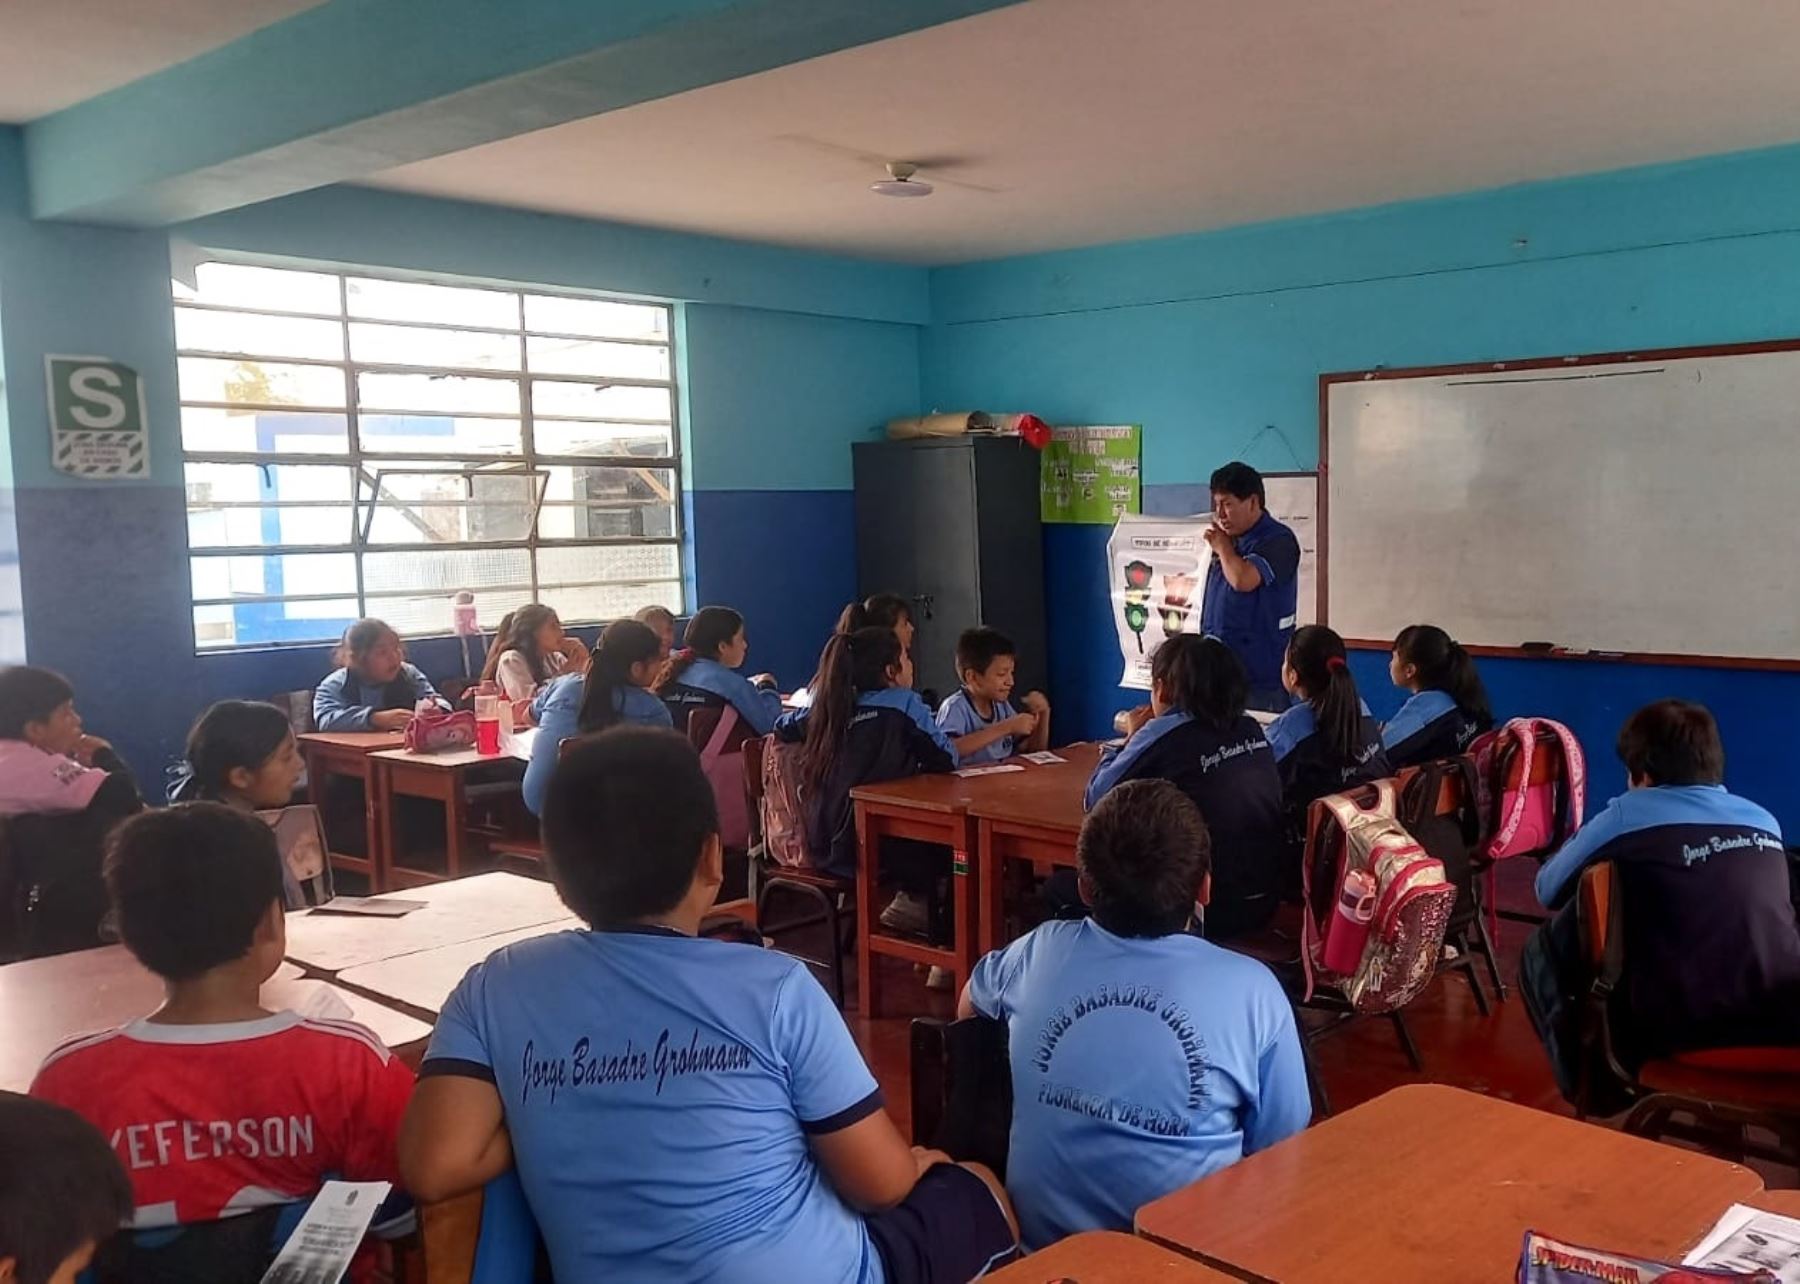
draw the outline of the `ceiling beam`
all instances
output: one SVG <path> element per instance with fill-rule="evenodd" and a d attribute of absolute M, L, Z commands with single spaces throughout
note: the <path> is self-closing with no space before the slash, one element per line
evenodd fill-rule
<path fill-rule="evenodd" d="M 346 180 L 1008 6 L 1020 0 L 331 0 L 208 53 L 31 123 L 24 128 L 33 216 L 139 226 L 163 226 Z"/>

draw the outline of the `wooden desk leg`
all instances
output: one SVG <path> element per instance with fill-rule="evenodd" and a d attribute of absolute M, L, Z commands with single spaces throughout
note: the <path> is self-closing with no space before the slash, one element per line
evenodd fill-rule
<path fill-rule="evenodd" d="M 860 1010 L 865 1017 L 879 1016 L 879 985 L 875 955 L 871 947 L 871 934 L 876 921 L 875 890 L 878 875 L 875 856 L 879 839 L 879 825 L 871 818 L 865 805 L 858 801 L 854 806 L 858 845 L 858 868 L 856 894 L 857 914 L 857 960 Z"/>
<path fill-rule="evenodd" d="M 379 796 L 378 781 L 385 776 L 368 757 L 364 756 L 359 763 L 359 773 L 365 805 L 365 837 L 370 868 L 370 885 L 374 892 L 386 891 L 387 863 L 384 853 L 387 845 L 382 824 L 382 815 L 391 813 L 391 804 Z"/>
<path fill-rule="evenodd" d="M 445 800 L 446 846 L 446 872 L 451 880 L 463 875 L 463 847 L 467 833 L 467 799 L 464 773 L 460 770 L 451 773 L 451 779 Z"/>
<path fill-rule="evenodd" d="M 1005 863 L 996 848 L 992 822 L 984 818 L 977 821 L 976 882 L 978 900 L 977 921 L 979 957 L 998 949 L 1004 932 Z"/>
<path fill-rule="evenodd" d="M 978 908 L 983 892 L 983 880 L 980 875 L 978 846 L 975 841 L 975 830 L 966 816 L 961 816 L 958 825 L 958 837 L 952 848 L 953 934 L 955 993 L 960 995 L 981 955 L 977 928 Z"/>
<path fill-rule="evenodd" d="M 390 767 L 386 764 L 372 761 L 370 765 L 371 780 L 365 785 L 366 793 L 376 798 L 376 805 L 379 815 L 370 819 L 377 837 L 377 846 L 371 856 L 378 861 L 375 874 L 371 880 L 374 891 L 383 892 L 389 889 L 392 871 L 397 850 L 395 809 Z"/>

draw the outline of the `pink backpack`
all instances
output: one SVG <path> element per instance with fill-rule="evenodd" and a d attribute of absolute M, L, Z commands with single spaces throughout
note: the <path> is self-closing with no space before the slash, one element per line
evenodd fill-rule
<path fill-rule="evenodd" d="M 750 841 L 748 802 L 741 736 L 734 743 L 733 734 L 739 723 L 739 716 L 735 708 L 725 704 L 706 744 L 700 748 L 701 764 L 713 791 L 719 815 L 721 841 L 727 849 L 746 850 Z"/>
<path fill-rule="evenodd" d="M 1574 733 L 1562 724 L 1545 718 L 1516 718 L 1476 740 L 1468 751 L 1475 761 L 1482 819 L 1487 832 L 1477 854 L 1489 862 L 1520 856 L 1541 856 L 1555 852 L 1582 824 L 1585 798 L 1585 763 L 1582 748 Z M 1549 758 L 1549 770 L 1538 769 L 1539 780 L 1533 781 L 1534 760 Z"/>
<path fill-rule="evenodd" d="M 805 815 L 800 793 L 800 755 L 803 749 L 801 744 L 780 742 L 775 736 L 765 738 L 761 772 L 762 795 L 760 809 L 764 851 L 775 864 L 785 867 L 807 867 L 812 864 L 806 846 Z"/>
<path fill-rule="evenodd" d="M 1397 820 L 1394 781 L 1382 780 L 1349 793 L 1323 797 L 1311 807 L 1303 866 L 1303 960 L 1307 981 L 1305 999 L 1311 999 L 1319 979 L 1341 991 L 1354 1010 L 1363 1013 L 1390 1013 L 1411 1001 L 1435 974 L 1458 889 L 1446 879 L 1443 863 L 1428 854 Z M 1330 899 L 1322 905 L 1314 901 L 1314 870 L 1327 870 Z M 1350 927 L 1349 904 L 1358 904 L 1367 912 L 1366 924 Z M 1358 934 L 1348 954 L 1337 934 L 1347 929 Z M 1368 892 L 1360 896 L 1345 883 L 1352 875 Z"/>

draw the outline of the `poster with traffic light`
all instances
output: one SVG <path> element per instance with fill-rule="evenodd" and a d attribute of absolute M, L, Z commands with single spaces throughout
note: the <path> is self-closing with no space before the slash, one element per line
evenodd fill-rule
<path fill-rule="evenodd" d="M 1182 632 L 1199 632 L 1202 591 L 1211 555 L 1203 535 L 1211 516 L 1164 518 L 1129 515 L 1120 518 L 1108 543 L 1111 603 L 1123 664 L 1122 687 L 1147 691 L 1151 685 L 1151 658 L 1162 641 Z"/>

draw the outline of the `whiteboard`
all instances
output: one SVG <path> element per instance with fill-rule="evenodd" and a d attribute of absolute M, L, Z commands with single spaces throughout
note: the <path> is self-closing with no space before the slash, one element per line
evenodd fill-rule
<path fill-rule="evenodd" d="M 1800 527 L 1800 351 L 1722 353 L 1604 364 L 1542 364 L 1489 371 L 1328 382 L 1326 402 L 1328 621 L 1347 638 L 1387 641 L 1410 622 L 1435 622 L 1466 644 L 1512 647 L 1539 641 L 1578 650 L 1777 660 L 1800 658 Z"/>
<path fill-rule="evenodd" d="M 1300 546 L 1301 555 L 1297 579 L 1297 624 L 1306 625 L 1319 622 L 1318 570 L 1319 486 L 1317 473 L 1298 474 L 1263 474 L 1267 512 L 1292 529 Z"/>

